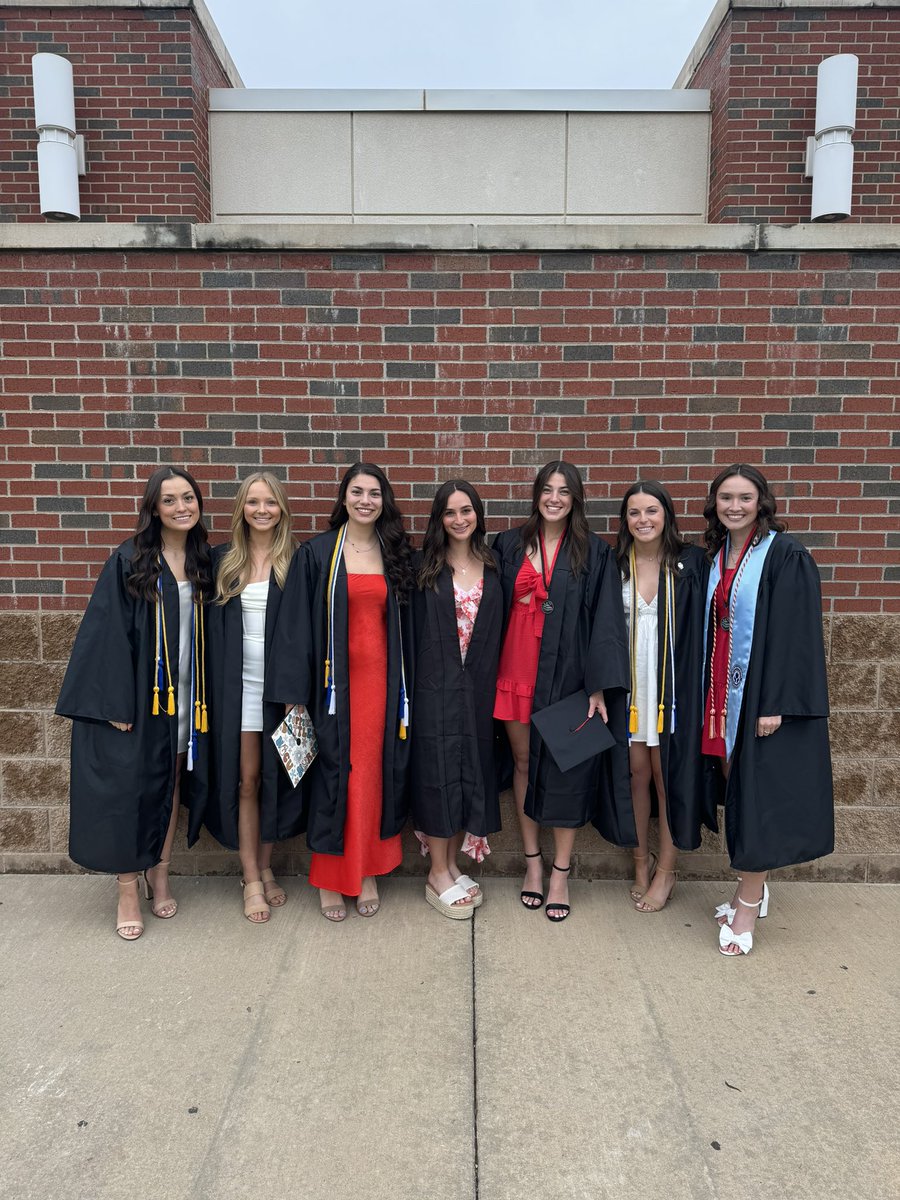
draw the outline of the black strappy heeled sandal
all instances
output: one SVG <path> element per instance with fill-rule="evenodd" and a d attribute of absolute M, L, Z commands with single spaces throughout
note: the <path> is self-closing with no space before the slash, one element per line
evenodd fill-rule
<path fill-rule="evenodd" d="M 548 902 L 546 915 L 549 920 L 558 923 L 564 921 L 570 915 L 571 907 L 568 903 L 558 902 Z M 551 869 L 564 873 L 571 871 L 571 863 L 565 868 L 561 868 L 554 862 Z M 552 915 L 551 910 L 560 910 L 559 915 Z"/>
<path fill-rule="evenodd" d="M 531 891 L 523 890 L 520 893 L 520 900 L 523 906 L 530 910 L 537 910 L 544 904 L 544 897 L 543 893 Z M 540 851 L 530 854 L 524 853 L 525 859 L 538 857 L 542 857 L 542 852 Z M 528 900 L 533 900 L 537 903 L 528 903 Z"/>

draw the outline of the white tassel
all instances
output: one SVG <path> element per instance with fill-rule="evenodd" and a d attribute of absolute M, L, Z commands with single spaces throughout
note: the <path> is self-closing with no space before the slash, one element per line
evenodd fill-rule
<path fill-rule="evenodd" d="M 335 715 L 336 711 L 336 698 L 335 689 L 332 687 L 329 699 L 328 710 L 329 715 Z"/>

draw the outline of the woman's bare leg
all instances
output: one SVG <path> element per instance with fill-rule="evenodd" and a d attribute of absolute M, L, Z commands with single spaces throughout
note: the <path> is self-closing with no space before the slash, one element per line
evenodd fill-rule
<path fill-rule="evenodd" d="M 655 788 L 657 792 L 659 812 L 658 818 L 659 828 L 659 855 L 658 870 L 645 894 L 637 904 L 638 909 L 645 903 L 655 909 L 659 909 L 667 902 L 675 883 L 675 873 L 677 862 L 677 849 L 673 842 L 667 816 L 666 795 L 659 747 L 649 747 L 649 755 Z"/>
<path fill-rule="evenodd" d="M 646 744 L 634 741 L 630 744 L 629 753 L 631 776 L 631 797 L 639 846 L 633 851 L 634 863 L 634 882 L 632 893 L 642 895 L 646 892 L 650 882 L 649 839 L 649 827 L 651 807 L 650 787 L 652 776 L 652 768 L 650 751 Z"/>
<path fill-rule="evenodd" d="M 540 826 L 525 814 L 524 808 L 528 785 L 530 746 L 530 726 L 514 721 L 505 721 L 505 726 L 514 760 L 513 793 L 525 855 L 536 855 L 540 848 Z M 523 890 L 543 894 L 543 866 L 540 857 L 526 858 L 526 868 Z M 539 903 L 531 898 L 522 902 L 528 907 L 538 907 Z"/>
<path fill-rule="evenodd" d="M 261 763 L 261 737 L 259 733 L 242 731 L 240 735 L 240 771 L 238 829 L 239 853 L 243 879 L 246 883 L 260 882 L 260 829 L 259 794 Z M 270 917 L 267 911 L 248 914 L 248 919 L 255 923 L 263 923 Z"/>
<path fill-rule="evenodd" d="M 181 753 L 176 758 L 171 813 L 159 863 L 146 871 L 147 878 L 153 893 L 153 902 L 157 915 L 164 917 L 173 915 L 177 906 L 172 896 L 169 881 L 169 869 L 178 822 L 180 803 L 180 781 L 187 754 Z"/>

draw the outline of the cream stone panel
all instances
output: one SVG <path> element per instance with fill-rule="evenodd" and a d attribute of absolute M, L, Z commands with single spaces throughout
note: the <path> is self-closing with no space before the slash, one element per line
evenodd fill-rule
<path fill-rule="evenodd" d="M 292 214 L 348 214 L 351 210 L 351 113 L 240 113 L 210 112 L 210 149 L 213 220 L 226 220 L 233 216 Z"/>
<path fill-rule="evenodd" d="M 565 197 L 565 113 L 445 113 L 359 113 L 354 116 L 354 211 L 360 215 L 543 214 L 564 212 Z"/>
<path fill-rule="evenodd" d="M 706 219 L 710 117 L 705 113 L 606 113 L 602 115 L 573 113 L 568 117 L 567 213 L 571 215 L 633 215 L 651 217 L 689 217 L 700 223 Z"/>

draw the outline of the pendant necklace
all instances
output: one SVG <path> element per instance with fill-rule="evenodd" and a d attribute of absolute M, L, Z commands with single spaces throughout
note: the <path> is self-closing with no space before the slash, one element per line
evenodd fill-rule
<path fill-rule="evenodd" d="M 546 558 L 546 550 L 542 529 L 539 533 L 539 552 L 542 582 L 545 592 L 549 593 L 550 581 L 558 552 L 565 533 L 560 537 L 555 550 L 553 560 L 550 565 L 550 579 L 548 579 L 545 566 Z M 549 615 L 554 611 L 554 604 L 549 596 L 542 602 L 541 609 L 544 614 Z"/>

